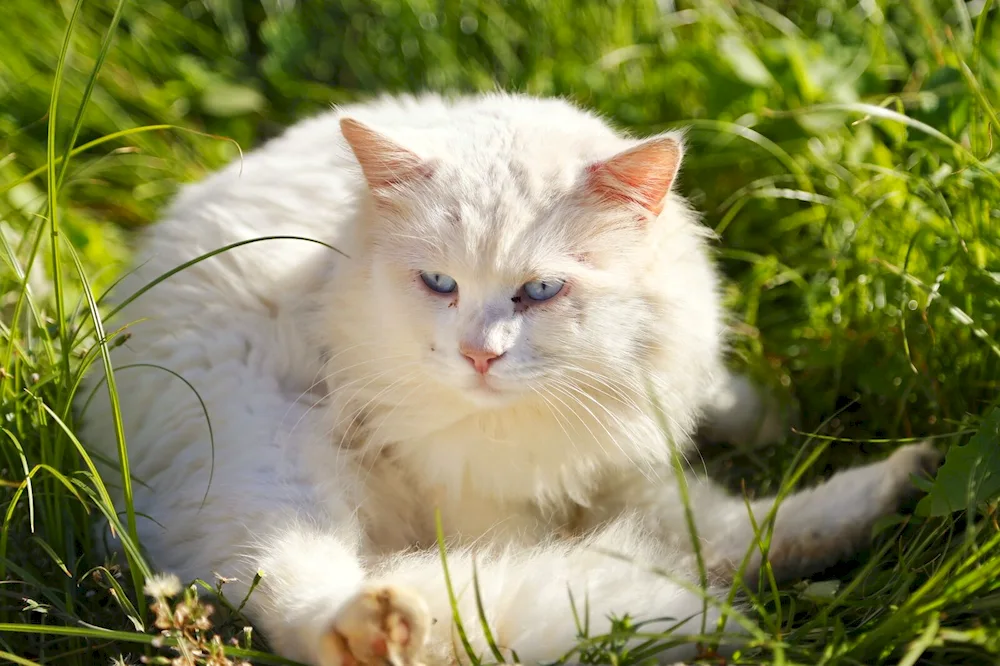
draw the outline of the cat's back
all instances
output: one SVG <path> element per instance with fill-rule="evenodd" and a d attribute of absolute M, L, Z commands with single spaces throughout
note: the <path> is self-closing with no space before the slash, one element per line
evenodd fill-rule
<path fill-rule="evenodd" d="M 335 114 L 331 112 L 296 125 L 286 133 L 241 156 L 222 169 L 197 182 L 184 185 L 156 223 L 142 232 L 137 244 L 136 273 L 117 292 L 125 295 L 131 288 L 181 264 L 240 242 L 255 241 L 223 252 L 171 278 L 169 282 L 217 288 L 239 298 L 241 290 L 260 291 L 294 273 L 306 257 L 317 254 L 321 246 L 305 240 L 253 240 L 268 237 L 299 237 L 331 244 L 349 242 L 344 232 L 354 213 L 360 182 L 354 165 L 344 147 Z"/>
<path fill-rule="evenodd" d="M 160 220 L 141 232 L 136 241 L 132 269 L 115 288 L 111 301 L 128 305 L 104 326 L 110 331 L 126 325 L 127 340 L 111 352 L 115 368 L 139 365 L 115 373 L 132 464 L 138 476 L 176 489 L 191 486 L 203 493 L 210 473 L 205 453 L 210 447 L 205 408 L 210 412 L 217 456 L 251 460 L 245 449 L 254 450 L 265 469 L 275 461 L 260 452 L 283 426 L 296 421 L 296 406 L 311 404 L 310 386 L 316 381 L 320 354 L 303 332 L 310 297 L 322 287 L 327 268 L 340 257 L 331 246 L 350 254 L 351 227 L 361 180 L 340 135 L 337 114 L 330 112 L 304 122 L 198 182 L 183 186 Z M 116 458 L 111 406 L 100 383 L 103 374 L 98 367 L 88 380 L 95 393 L 82 418 L 88 443 L 112 459 Z M 140 491 L 137 502 L 152 511 L 156 501 Z"/>

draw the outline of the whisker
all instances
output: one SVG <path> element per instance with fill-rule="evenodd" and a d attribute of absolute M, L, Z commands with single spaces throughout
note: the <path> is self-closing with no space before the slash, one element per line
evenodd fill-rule
<path fill-rule="evenodd" d="M 367 382 L 353 393 L 350 398 L 343 402 L 335 417 L 337 420 L 331 428 L 332 432 L 338 429 L 343 420 L 340 418 L 346 408 L 354 402 L 358 395 L 379 378 L 397 371 L 404 365 L 395 367 L 376 374 Z M 384 388 L 371 398 L 360 408 L 354 411 L 354 415 L 350 417 L 352 421 L 362 414 L 368 406 L 387 390 Z M 401 380 L 397 379 L 389 384 L 389 388 Z M 415 373 L 411 373 L 405 376 L 406 380 L 415 374 Z M 415 363 L 406 365 L 417 365 Z M 344 443 L 342 437 L 341 445 Z M 345 429 L 345 436 L 348 429 Z"/>
<path fill-rule="evenodd" d="M 583 418 L 576 418 L 575 421 L 584 427 L 603 453 L 608 454 L 600 438 L 596 435 Z M 572 413 L 573 409 L 564 401 L 551 391 L 552 386 L 551 386 L 541 388 L 544 392 L 567 408 Z"/>
<path fill-rule="evenodd" d="M 371 397 L 366 403 L 356 410 L 350 420 L 353 421 L 366 412 L 369 406 L 396 386 L 407 382 L 419 373 L 412 372 L 395 379 L 387 386 Z M 355 397 L 372 383 L 373 379 L 355 392 L 351 397 L 350 402 L 353 402 Z M 339 448 L 343 446 L 351 427 L 347 427 L 340 439 Z M 343 420 L 338 420 L 331 429 L 335 430 L 339 427 Z M 344 409 L 337 413 L 338 418 Z M 388 374 L 389 371 L 379 374 Z"/>
<path fill-rule="evenodd" d="M 400 405 L 405 403 L 407 399 L 426 385 L 426 379 L 416 384 L 406 396 L 395 402 L 394 406 L 384 415 L 376 429 L 369 437 L 369 441 L 376 441 L 376 436 L 383 426 Z M 378 459 L 385 447 L 389 442 L 387 440 L 377 445 L 379 447 L 375 453 L 369 466 L 363 482 L 367 482 L 375 466 Z"/>
<path fill-rule="evenodd" d="M 646 411 L 636 402 L 633 396 L 622 391 L 616 390 L 610 384 L 608 380 L 598 374 L 585 369 L 571 366 L 565 366 L 571 372 L 583 375 L 587 378 L 595 381 L 597 385 L 588 384 L 588 388 L 591 388 L 605 396 L 620 403 L 624 406 L 634 410 L 640 414 L 645 415 Z M 604 390 L 602 387 L 608 387 L 613 393 Z"/>
<path fill-rule="evenodd" d="M 569 399 L 573 400 L 597 422 L 607 435 L 610 440 L 635 468 L 640 469 L 642 468 L 629 454 L 607 427 L 602 419 L 598 418 L 591 409 L 584 404 L 581 400 L 558 384 L 553 384 L 552 388 L 559 391 Z M 599 444 L 600 441 L 587 425 L 585 420 L 581 419 L 581 421 Z M 655 480 L 649 477 L 643 472 L 644 477 L 651 482 Z"/>
<path fill-rule="evenodd" d="M 560 384 L 560 388 L 565 392 L 570 390 L 583 396 L 605 411 L 608 415 L 619 427 L 624 435 L 634 438 L 645 437 L 644 433 L 639 432 L 639 427 L 626 424 L 619 416 L 615 414 L 605 405 L 584 391 L 570 384 Z M 589 412 L 602 426 L 622 452 L 628 457 L 628 455 L 600 419 L 584 405 L 578 400 L 581 406 Z M 648 461 L 645 461 L 647 467 L 656 480 L 661 480 L 654 465 Z M 653 426 L 651 419 L 643 415 L 644 419 L 649 426 Z M 655 480 L 648 477 L 645 477 L 650 481 Z M 636 463 L 629 457 L 630 462 Z"/>
<path fill-rule="evenodd" d="M 378 346 L 374 344 L 364 343 L 359 343 L 350 346 L 342 350 L 330 358 L 325 360 L 317 369 L 314 374 L 312 383 L 295 398 L 282 418 L 282 423 L 288 412 L 295 404 L 300 402 L 303 397 L 321 384 L 326 383 L 335 376 L 341 372 L 368 363 L 407 357 L 409 355 L 396 355 L 377 357 L 373 357 L 347 367 L 325 375 L 319 379 L 320 374 L 324 372 L 326 368 L 330 366 L 336 358 L 349 351 L 366 346 Z"/>
<path fill-rule="evenodd" d="M 324 395 L 320 397 L 307 408 L 292 427 L 288 434 L 293 433 L 298 427 L 306 416 L 314 409 L 328 399 L 335 396 L 342 391 L 351 386 L 366 379 L 370 379 L 352 396 L 351 400 L 361 391 L 380 377 L 402 368 L 416 364 L 416 362 L 409 363 L 398 365 L 392 369 L 377 373 L 362 376 L 355 379 L 336 386 Z M 350 401 L 343 401 L 340 408 L 334 418 L 338 419 Z"/>
<path fill-rule="evenodd" d="M 578 451 L 578 447 L 576 445 L 575 438 L 570 435 L 565 426 L 560 416 L 565 417 L 560 410 L 557 410 L 545 394 L 537 388 L 529 386 L 529 389 L 535 393 L 545 404 L 562 431 L 575 450 Z"/>

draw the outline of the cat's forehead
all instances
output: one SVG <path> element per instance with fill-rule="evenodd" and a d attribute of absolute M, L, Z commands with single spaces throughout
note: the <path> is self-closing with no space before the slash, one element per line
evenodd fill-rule
<path fill-rule="evenodd" d="M 436 258 L 451 269 L 475 274 L 521 274 L 541 269 L 564 255 L 571 244 L 557 225 L 557 201 L 531 192 L 510 173 L 494 173 L 491 181 L 470 179 L 458 188 L 454 182 L 447 183 L 443 205 L 427 216 L 427 232 L 436 239 L 432 246 L 426 246 Z"/>
<path fill-rule="evenodd" d="M 420 232 L 434 239 L 422 245 L 420 261 L 437 263 L 452 270 L 521 274 L 539 270 L 574 253 L 573 207 L 571 202 L 586 178 L 588 166 L 621 150 L 628 143 L 601 120 L 564 103 L 506 99 L 499 107 L 480 102 L 473 107 L 453 108 L 448 117 L 418 130 L 407 144 L 436 163 L 430 197 L 418 203 L 413 213 L 419 217 Z"/>
<path fill-rule="evenodd" d="M 555 142 L 529 141 L 525 137 L 515 136 L 504 142 L 497 137 L 466 148 L 469 152 L 441 160 L 435 189 L 465 234 L 470 236 L 527 235 L 549 222 L 554 209 L 577 191 L 586 177 L 586 167 L 595 159 L 592 155 L 569 150 Z"/>
<path fill-rule="evenodd" d="M 516 158 L 477 165 L 457 165 L 451 170 L 459 172 L 454 175 L 443 173 L 439 186 L 445 199 L 451 202 L 452 209 L 469 232 L 479 231 L 485 225 L 498 225 L 506 229 L 518 229 L 535 224 L 554 203 L 568 194 L 575 185 L 577 170 L 566 164 L 552 167 L 542 171 Z"/>
<path fill-rule="evenodd" d="M 401 144 L 439 164 L 441 176 L 457 190 L 479 190 L 480 194 L 514 190 L 526 201 L 544 199 L 572 185 L 585 165 L 609 156 L 627 147 L 629 143 L 600 118 L 560 100 L 544 100 L 514 96 L 488 96 L 456 103 L 440 116 L 409 119 L 416 124 L 399 126 Z"/>

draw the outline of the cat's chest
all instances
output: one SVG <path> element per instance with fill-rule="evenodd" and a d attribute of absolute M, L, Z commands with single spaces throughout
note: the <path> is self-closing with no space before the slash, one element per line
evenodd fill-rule
<path fill-rule="evenodd" d="M 439 515 L 445 539 L 452 545 L 483 547 L 514 544 L 529 546 L 558 536 L 571 530 L 575 515 L 570 505 L 543 508 L 529 501 L 496 499 L 467 485 L 457 490 L 423 482 L 391 460 L 385 459 L 375 463 L 364 485 L 365 496 L 359 511 L 370 546 L 379 556 L 410 548 L 431 549 L 437 546 L 437 519 Z"/>

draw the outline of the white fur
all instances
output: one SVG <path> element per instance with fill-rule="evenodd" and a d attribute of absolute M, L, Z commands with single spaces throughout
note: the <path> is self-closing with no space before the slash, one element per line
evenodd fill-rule
<path fill-rule="evenodd" d="M 715 275 L 701 229 L 683 202 L 671 193 L 659 218 L 638 224 L 633 211 L 586 206 L 578 197 L 586 167 L 636 145 L 597 118 L 561 101 L 494 95 L 448 101 L 433 97 L 387 99 L 343 108 L 305 122 L 198 184 L 188 186 L 139 246 L 136 271 L 117 288 L 120 299 L 176 265 L 227 244 L 264 236 L 301 236 L 335 246 L 351 258 L 305 240 L 267 240 L 228 251 L 181 271 L 127 307 L 113 325 L 133 322 L 130 341 L 114 351 L 115 364 L 154 363 L 179 373 L 195 387 L 210 411 L 214 440 L 214 478 L 206 419 L 191 388 L 167 372 L 149 366 L 116 372 L 133 474 L 146 485 L 133 484 L 141 537 L 158 567 L 189 578 L 236 577 L 228 595 L 240 598 L 257 569 L 265 574 L 247 609 L 278 651 L 311 664 L 341 662 L 324 640 L 346 603 L 373 583 L 415 590 L 436 620 L 425 655 L 434 663 L 455 659 L 450 616 L 435 548 L 434 509 L 441 508 L 461 610 L 478 650 L 484 650 L 469 586 L 472 556 L 478 557 L 484 600 L 498 640 L 528 662 L 556 658 L 574 645 L 576 632 L 567 590 L 590 602 L 592 634 L 607 629 L 607 614 L 686 619 L 700 613 L 702 598 L 656 573 L 594 550 L 608 547 L 692 581 L 693 561 L 670 463 L 673 448 L 686 453 L 700 414 L 721 380 L 723 329 Z M 395 212 L 377 209 L 338 122 L 349 115 L 436 166 L 432 179 L 397 196 Z M 699 528 L 715 565 L 730 572 L 753 538 L 742 502 L 692 478 Z M 568 295 L 519 314 L 510 299 L 521 283 L 554 274 L 571 280 Z M 103 387 L 85 415 L 87 442 L 114 460 L 114 437 Z M 507 351 L 490 371 L 492 391 L 484 388 L 457 346 L 466 338 Z M 429 293 L 413 276 L 419 269 L 446 272 L 461 285 L 457 304 Z M 666 418 L 668 446 L 645 395 L 647 374 Z M 812 519 L 823 521 L 825 504 L 802 497 Z M 793 542 L 805 528 L 789 521 L 783 537 Z M 695 616 L 681 631 L 699 631 L 701 620 Z M 666 658 L 690 656 L 691 648 L 676 648 Z M 857 494 L 868 498 L 872 479 Z"/>

